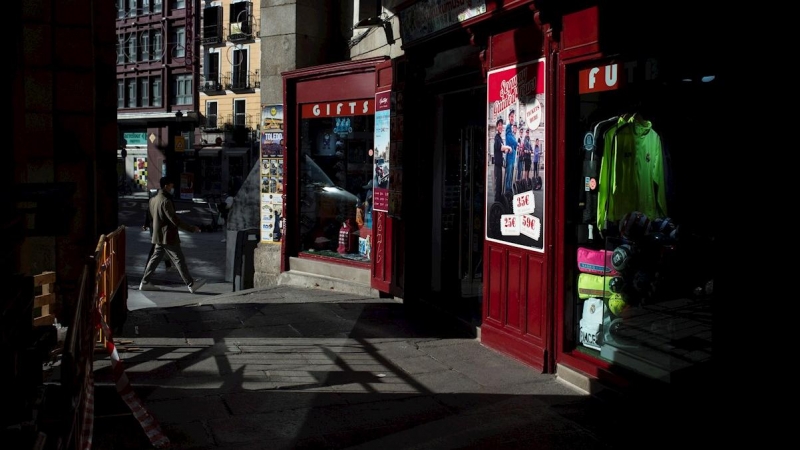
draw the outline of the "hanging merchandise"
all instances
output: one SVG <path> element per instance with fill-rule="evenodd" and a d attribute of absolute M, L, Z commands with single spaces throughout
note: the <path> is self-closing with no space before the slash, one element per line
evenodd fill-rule
<path fill-rule="evenodd" d="M 603 156 L 601 162 L 597 209 L 597 226 L 600 231 L 608 230 L 608 223 L 617 223 L 628 211 L 640 211 L 647 217 L 662 217 L 667 216 L 666 190 L 664 156 L 660 136 L 653 128 L 651 122 L 642 118 L 639 114 L 621 115 L 616 126 L 608 129 L 604 136 Z"/>

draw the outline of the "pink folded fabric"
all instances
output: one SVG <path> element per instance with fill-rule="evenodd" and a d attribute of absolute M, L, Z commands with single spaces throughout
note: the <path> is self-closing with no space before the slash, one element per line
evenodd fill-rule
<path fill-rule="evenodd" d="M 577 254 L 578 269 L 581 272 L 599 275 L 610 275 L 612 276 L 620 274 L 614 268 L 611 262 L 613 252 L 605 250 L 598 250 L 582 247 L 578 247 Z"/>

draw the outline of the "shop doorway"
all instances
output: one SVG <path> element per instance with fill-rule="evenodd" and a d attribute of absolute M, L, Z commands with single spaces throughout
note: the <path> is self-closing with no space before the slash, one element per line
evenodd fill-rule
<path fill-rule="evenodd" d="M 441 115 L 436 139 L 438 151 L 435 158 L 440 164 L 442 176 L 435 183 L 440 184 L 441 196 L 439 230 L 434 230 L 433 251 L 435 267 L 439 267 L 439 279 L 434 279 L 434 290 L 440 290 L 447 308 L 460 317 L 478 326 L 481 318 L 484 231 L 486 146 L 485 106 L 486 92 L 485 86 L 441 95 L 438 104 Z"/>

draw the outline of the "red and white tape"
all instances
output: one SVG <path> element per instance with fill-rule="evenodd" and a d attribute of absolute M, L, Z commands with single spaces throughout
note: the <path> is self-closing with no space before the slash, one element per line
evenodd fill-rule
<path fill-rule="evenodd" d="M 93 365 L 91 359 L 87 360 L 86 369 L 87 375 L 84 387 L 84 415 L 82 419 L 83 423 L 82 431 L 80 439 L 80 450 L 91 450 L 92 444 L 94 417 L 94 384 Z"/>
<path fill-rule="evenodd" d="M 147 410 L 137 395 L 133 390 L 113 341 L 111 330 L 98 308 L 95 312 L 98 324 L 106 337 L 105 346 L 110 356 L 112 365 L 112 376 L 115 382 L 117 391 L 130 409 L 144 431 L 153 446 L 157 448 L 164 448 L 169 446 L 170 442 L 168 438 L 163 433 L 158 422 Z"/>

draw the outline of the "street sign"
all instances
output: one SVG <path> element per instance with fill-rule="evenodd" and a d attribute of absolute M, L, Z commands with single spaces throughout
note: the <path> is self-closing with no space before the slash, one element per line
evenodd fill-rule
<path fill-rule="evenodd" d="M 186 147 L 186 145 L 184 136 L 175 136 L 174 146 L 175 152 L 184 152 Z"/>

